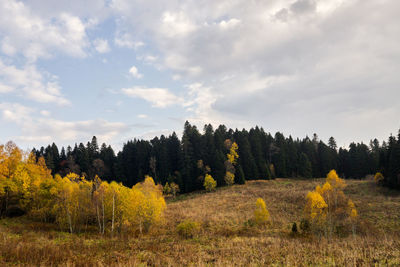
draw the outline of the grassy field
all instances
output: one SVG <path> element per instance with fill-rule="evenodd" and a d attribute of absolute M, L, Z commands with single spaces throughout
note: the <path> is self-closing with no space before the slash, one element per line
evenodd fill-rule
<path fill-rule="evenodd" d="M 76 235 L 61 232 L 53 225 L 30 221 L 24 217 L 0 220 L 0 265 L 65 266 L 173 266 L 177 265 L 194 266 L 230 266 L 234 265 L 257 266 L 264 265 L 283 266 L 306 266 L 310 265 L 327 266 L 342 265 L 351 266 L 400 266 L 400 193 L 376 186 L 372 181 L 348 180 L 345 192 L 356 204 L 360 221 L 356 235 L 336 236 L 328 239 L 316 236 L 292 235 L 291 230 L 293 222 L 299 223 L 302 215 L 306 193 L 322 183 L 324 179 L 307 180 L 278 179 L 270 181 L 251 181 L 243 185 L 220 188 L 216 192 L 181 195 L 177 199 L 168 201 L 164 224 L 141 236 L 125 235 L 112 238 L 108 236 L 103 237 L 92 232 Z M 272 219 L 271 224 L 265 227 L 250 226 L 247 221 L 252 218 L 255 202 L 258 197 L 262 197 L 266 203 Z M 176 232 L 176 225 L 186 219 L 200 223 L 200 231 L 192 238 L 183 238 Z"/>

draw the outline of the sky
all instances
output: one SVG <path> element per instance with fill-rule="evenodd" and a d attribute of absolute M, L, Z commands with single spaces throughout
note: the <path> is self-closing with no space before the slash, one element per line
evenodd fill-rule
<path fill-rule="evenodd" d="M 0 0 L 0 144 L 12 140 L 23 148 L 41 147 L 53 142 L 60 146 L 89 141 L 94 134 L 100 143 L 105 142 L 119 150 L 125 142 L 134 138 L 150 138 L 175 131 L 180 135 L 187 119 L 201 130 L 206 123 L 242 129 L 258 125 L 273 134 L 277 131 L 300 138 L 317 133 L 324 142 L 334 135 L 339 146 L 347 147 L 351 141 L 368 143 L 371 138 L 386 140 L 391 133 L 396 134 L 400 126 L 400 0 L 189 0 L 185 1 L 119 0 L 24 0 Z"/>

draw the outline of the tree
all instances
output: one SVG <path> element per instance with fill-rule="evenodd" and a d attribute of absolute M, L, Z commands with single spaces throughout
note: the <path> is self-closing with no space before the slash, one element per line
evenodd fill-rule
<path fill-rule="evenodd" d="M 351 199 L 347 198 L 342 190 L 347 186 L 343 179 L 339 178 L 335 170 L 331 170 L 327 175 L 325 184 L 322 187 L 318 185 L 315 190 L 308 193 L 306 199 L 306 205 L 304 210 L 306 218 L 309 219 L 316 230 L 325 230 L 327 235 L 332 233 L 336 230 L 338 225 L 341 225 L 347 221 L 347 222 L 351 223 L 354 233 L 354 227 L 357 216 L 357 211 L 354 204 Z"/>
<path fill-rule="evenodd" d="M 239 165 L 237 168 L 237 172 L 236 170 L 237 175 L 235 175 L 235 183 L 240 184 L 245 184 L 245 178 L 242 167 Z"/>
<path fill-rule="evenodd" d="M 232 173 L 228 171 L 227 171 L 225 175 L 225 182 L 227 185 L 231 185 L 234 184 L 235 180 L 234 177 L 235 179 L 235 175 Z"/>
<path fill-rule="evenodd" d="M 329 147 L 334 150 L 338 149 L 337 148 L 337 144 L 336 141 L 334 137 L 330 137 L 328 143 Z"/>
<path fill-rule="evenodd" d="M 206 175 L 204 180 L 204 184 L 203 185 L 207 192 L 211 192 L 211 191 L 215 190 L 216 186 L 217 186 L 217 182 L 213 179 L 211 175 L 207 174 Z"/>
<path fill-rule="evenodd" d="M 143 230 L 147 232 L 149 230 L 150 226 L 161 221 L 163 217 L 163 213 L 165 209 L 166 205 L 164 198 L 162 196 L 162 191 L 160 186 L 156 186 L 152 177 L 148 176 L 147 175 L 143 183 L 136 184 L 132 189 L 129 198 L 131 202 L 127 203 L 127 210 L 129 215 L 127 220 L 134 225 L 139 225 L 140 234 Z"/>
<path fill-rule="evenodd" d="M 255 223 L 260 225 L 269 222 L 270 218 L 269 212 L 268 211 L 266 207 L 265 201 L 261 198 L 258 198 L 256 202 L 254 213 L 254 217 Z"/>
<path fill-rule="evenodd" d="M 321 194 L 315 191 L 311 192 L 309 192 L 306 197 L 306 204 L 304 212 L 305 212 L 306 218 L 307 218 L 313 223 L 318 225 L 325 222 L 327 213 L 327 208 L 328 206 L 325 201 Z"/>
<path fill-rule="evenodd" d="M 382 183 L 384 179 L 384 175 L 383 177 L 382 173 L 378 172 L 374 175 L 374 181 L 378 184 Z"/>
<path fill-rule="evenodd" d="M 300 155 L 299 164 L 299 174 L 301 177 L 310 178 L 312 177 L 312 167 L 311 163 L 308 158 L 306 154 L 305 153 L 301 153 Z"/>

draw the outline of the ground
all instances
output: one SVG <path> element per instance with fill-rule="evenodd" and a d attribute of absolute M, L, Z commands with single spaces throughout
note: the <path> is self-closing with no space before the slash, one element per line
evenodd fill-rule
<path fill-rule="evenodd" d="M 163 225 L 153 228 L 149 233 L 139 236 L 128 234 L 111 238 L 108 234 L 104 237 L 92 232 L 72 235 L 58 230 L 54 225 L 34 222 L 25 217 L 2 219 L 0 223 L 0 265 L 63 266 L 144 266 L 148 265 L 165 266 L 187 265 L 192 266 L 224 266 L 241 265 L 249 266 L 272 265 L 302 266 L 315 265 L 331 266 L 336 265 L 369 265 L 400 266 L 400 193 L 386 188 L 376 186 L 372 181 L 348 180 L 345 194 L 353 200 L 357 208 L 360 222 L 355 235 L 351 234 L 327 238 L 313 235 L 295 235 L 291 233 L 292 224 L 301 220 L 307 192 L 315 188 L 316 184 L 323 184 L 323 179 L 304 180 L 290 179 L 277 179 L 269 181 L 249 181 L 244 185 L 236 185 L 229 187 L 223 187 L 211 193 L 200 192 L 178 196 L 176 199 L 168 199 L 167 208 Z M 252 217 L 256 199 L 260 197 L 264 199 L 271 216 L 271 224 L 261 227 L 252 225 L 249 221 Z M 181 237 L 176 230 L 176 225 L 187 219 L 200 223 L 200 230 L 191 238 Z"/>

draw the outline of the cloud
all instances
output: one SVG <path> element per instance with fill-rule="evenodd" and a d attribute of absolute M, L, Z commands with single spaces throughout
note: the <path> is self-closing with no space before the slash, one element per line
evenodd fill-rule
<path fill-rule="evenodd" d="M 137 5 L 125 0 L 113 0 L 113 7 L 120 16 L 120 26 L 138 38 L 147 38 L 146 42 L 157 52 L 159 68 L 171 71 L 176 78 L 183 77 L 182 82 L 189 84 L 187 91 L 192 93 L 189 101 L 191 105 L 184 107 L 192 113 L 192 117 L 206 122 L 217 121 L 237 127 L 248 127 L 257 124 L 300 136 L 316 132 L 327 138 L 332 135 L 347 142 L 358 136 L 365 141 L 371 131 L 366 127 L 368 110 L 376 106 L 389 108 L 384 113 L 391 118 L 400 112 L 400 104 L 394 100 L 400 97 L 398 87 L 400 77 L 396 72 L 400 67 L 400 33 L 400 21 L 395 11 L 400 9 L 400 2 L 392 1 L 329 0 L 325 1 L 303 0 L 285 1 L 281 0 L 265 1 L 195 1 L 186 3 L 170 2 L 150 8 L 154 3 Z M 393 122 L 381 121 L 379 138 L 386 138 Z M 343 122 L 346 116 L 353 119 L 353 123 Z M 199 102 L 204 97 L 208 102 Z"/>
<path fill-rule="evenodd" d="M 137 98 L 141 98 L 151 103 L 153 107 L 162 108 L 166 108 L 166 107 L 178 104 L 182 104 L 184 101 L 182 98 L 175 95 L 165 88 L 151 88 L 141 87 L 137 86 L 137 87 L 128 88 L 124 88 L 120 91 L 124 94 L 130 97 Z"/>
<path fill-rule="evenodd" d="M 42 116 L 49 117 L 51 114 L 51 112 L 47 110 L 41 110 L 40 113 Z"/>
<path fill-rule="evenodd" d="M 139 73 L 138 69 L 134 66 L 133 66 L 129 69 L 129 73 L 134 77 L 138 79 L 142 78 L 143 76 L 143 74 Z"/>
<path fill-rule="evenodd" d="M 0 60 L 0 93 L 16 92 L 21 97 L 27 98 L 42 103 L 55 103 L 59 105 L 67 105 L 71 103 L 61 94 L 59 85 L 56 76 L 48 74 L 43 74 L 37 70 L 36 65 L 28 64 L 22 68 L 18 68 L 13 65 L 8 65 Z"/>
<path fill-rule="evenodd" d="M 161 26 L 161 30 L 164 35 L 171 38 L 180 35 L 185 35 L 190 33 L 196 30 L 196 25 L 193 23 L 191 21 L 185 13 L 181 11 L 182 12 L 171 12 L 167 11 L 162 14 L 161 22 L 162 20 Z"/>
<path fill-rule="evenodd" d="M 148 118 L 148 115 L 144 114 L 138 114 L 137 117 L 141 119 L 145 119 Z"/>
<path fill-rule="evenodd" d="M 103 142 L 109 142 L 123 133 L 128 131 L 129 127 L 125 124 L 120 122 L 110 122 L 103 119 L 99 119 L 79 121 L 67 121 L 51 118 L 49 113 L 41 111 L 37 113 L 36 109 L 30 108 L 17 103 L 0 103 L 0 110 L 3 121 L 4 120 L 8 123 L 16 124 L 20 130 L 20 135 L 15 136 L 16 141 L 27 143 L 35 142 L 44 145 L 50 142 L 58 142 L 64 144 L 74 142 L 83 142 L 90 139 L 94 134 Z"/>
<path fill-rule="evenodd" d="M 122 33 L 117 33 L 117 35 L 114 40 L 114 42 L 118 47 L 129 48 L 135 50 L 145 45 L 143 42 L 139 41 L 134 41 L 131 35 L 127 34 L 128 33 L 120 34 Z"/>
<path fill-rule="evenodd" d="M 1 41 L 1 48 L 3 52 L 8 55 L 21 54 L 30 61 L 33 62 L 42 57 L 50 57 L 55 51 L 67 54 L 76 57 L 86 57 L 85 49 L 89 46 L 88 38 L 86 34 L 86 27 L 79 17 L 66 13 L 61 13 L 54 17 L 46 17 L 36 14 L 36 9 L 32 9 L 24 3 L 13 0 L 0 2 L 0 31 L 4 37 Z"/>
<path fill-rule="evenodd" d="M 103 39 L 98 38 L 93 41 L 93 44 L 97 52 L 102 54 L 110 52 L 110 48 L 108 44 L 108 41 Z"/>
<path fill-rule="evenodd" d="M 13 88 L 7 85 L 1 84 L 0 85 L 0 93 L 8 93 L 14 90 Z"/>
<path fill-rule="evenodd" d="M 219 25 L 222 30 L 226 30 L 231 29 L 236 27 L 240 24 L 240 20 L 238 19 L 232 18 L 227 21 L 223 20 L 219 23 Z"/>

